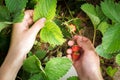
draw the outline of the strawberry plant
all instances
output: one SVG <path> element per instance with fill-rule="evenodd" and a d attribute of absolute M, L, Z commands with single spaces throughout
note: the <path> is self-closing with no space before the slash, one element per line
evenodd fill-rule
<path fill-rule="evenodd" d="M 100 55 L 103 57 L 108 58 L 110 58 L 114 56 L 119 53 L 120 49 L 120 47 L 119 43 L 120 45 L 119 36 L 120 38 L 119 33 L 120 29 L 119 26 L 120 28 L 119 23 L 119 18 L 116 18 L 120 15 L 117 13 L 119 13 L 118 11 L 120 8 L 119 9 L 120 4 L 115 2 L 113 1 L 115 0 L 108 0 L 110 1 L 105 0 L 103 1 L 102 1 L 100 6 L 96 5 L 98 6 L 94 6 L 90 4 L 83 4 L 81 7 L 81 9 L 90 17 L 92 24 L 93 22 L 94 28 L 94 33 L 93 44 L 95 40 L 96 32 L 97 30 L 101 31 L 102 35 L 103 35 L 102 40 L 102 41 L 101 45 L 97 46 L 96 50 L 99 54 Z M 111 20 L 112 23 L 111 23 L 107 20 Z"/>
<path fill-rule="evenodd" d="M 63 76 L 65 75 L 72 65 L 72 62 L 68 59 L 62 57 L 67 55 L 68 54 L 72 55 L 72 60 L 77 60 L 80 56 L 80 52 L 81 48 L 77 45 L 75 43 L 72 39 L 74 35 L 85 35 L 85 33 L 89 33 L 87 35 L 93 33 L 92 37 L 91 39 L 96 48 L 97 53 L 102 57 L 109 59 L 111 58 L 115 58 L 115 62 L 119 65 L 120 65 L 120 34 L 119 36 L 120 30 L 120 13 L 119 15 L 120 7 L 120 3 L 116 0 L 104 0 L 100 2 L 100 0 L 96 0 L 94 3 L 90 0 L 75 0 L 77 1 L 71 0 L 0 0 L 0 52 L 4 52 L 4 50 L 6 54 L 8 49 L 9 43 L 9 39 L 11 32 L 12 24 L 19 22 L 21 22 L 24 16 L 24 11 L 28 9 L 33 9 L 34 11 L 33 21 L 35 22 L 41 18 L 45 17 L 46 19 L 45 25 L 38 34 L 33 47 L 31 51 L 29 52 L 28 57 L 24 62 L 23 66 L 19 72 L 17 79 L 26 80 L 58 80 Z M 116 68 L 112 70 L 112 67 L 108 67 L 106 71 L 109 76 L 113 77 L 113 76 L 117 70 Z M 90 33 L 83 29 L 86 29 L 88 25 L 93 26 L 93 30 L 94 31 L 90 30 L 87 31 L 91 31 Z M 71 77 L 67 79 L 69 80 L 78 80 L 78 77 Z M 2 60 L 0 60 L 1 63 L 4 57 L 0 56 Z M 99 36 L 101 40 L 96 39 L 98 38 Z M 99 45 L 97 44 L 95 43 L 99 43 Z M 97 33 L 100 32 L 99 34 Z"/>
<path fill-rule="evenodd" d="M 103 0 L 105 1 L 101 1 L 100 6 L 97 5 L 95 6 L 91 4 L 89 4 L 87 3 L 82 5 L 81 8 L 89 17 L 94 27 L 94 30 L 93 43 L 95 43 L 96 36 L 96 32 L 99 31 L 101 32 L 103 37 L 102 38 L 102 43 L 98 46 L 96 48 L 97 53 L 101 56 L 108 59 L 115 57 L 116 63 L 118 63 L 118 65 L 120 64 L 119 60 L 120 60 L 119 54 L 120 50 L 120 40 L 119 42 L 120 37 L 119 33 L 120 31 L 120 27 L 119 22 L 120 24 L 119 20 L 120 21 L 118 17 L 119 16 L 120 16 L 119 12 L 120 8 L 120 4 L 118 1 L 118 3 L 113 0 Z M 112 77 L 113 77 L 115 73 L 114 73 L 113 74 L 107 71 L 107 74 L 111 76 Z M 118 70 L 114 71 L 116 72 Z"/>
<path fill-rule="evenodd" d="M 34 78 L 38 80 L 41 79 L 48 80 L 56 80 L 60 78 L 67 73 L 67 72 L 72 65 L 71 61 L 69 59 L 65 58 L 56 58 L 50 59 L 50 61 L 47 60 L 45 67 L 43 68 L 42 64 L 40 60 L 41 59 L 45 57 L 46 53 L 44 50 L 42 51 L 36 52 L 36 55 L 33 55 L 33 53 L 30 53 L 28 58 L 24 61 L 23 67 L 23 71 L 24 70 L 30 75 L 29 80 L 33 80 Z M 34 9 L 34 18 L 33 16 L 34 22 L 43 17 L 45 17 L 47 20 L 44 27 L 40 32 L 39 37 L 40 35 L 41 42 L 48 43 L 52 46 L 55 47 L 57 45 L 62 45 L 65 40 L 64 38 L 63 40 L 63 35 L 60 29 L 57 25 L 53 20 L 55 15 L 56 10 L 57 0 L 37 0 L 35 1 L 33 0 L 35 8 Z M 29 0 L 20 0 L 22 1 L 16 0 L 5 0 L 5 4 L 4 6 L 0 6 L 0 31 L 2 31 L 5 27 L 10 26 L 15 23 L 20 22 L 21 22 L 24 16 L 24 12 L 26 5 L 28 1 Z M 57 75 L 54 75 L 55 74 Z"/>
<path fill-rule="evenodd" d="M 74 76 L 71 77 L 66 80 L 78 80 L 78 77 Z"/>

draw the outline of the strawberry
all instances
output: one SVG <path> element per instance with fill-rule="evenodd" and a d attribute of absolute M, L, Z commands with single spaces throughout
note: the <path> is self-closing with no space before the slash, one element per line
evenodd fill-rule
<path fill-rule="evenodd" d="M 73 45 L 75 46 L 72 46 L 72 51 L 75 52 L 79 52 L 81 48 L 77 45 Z"/>
<path fill-rule="evenodd" d="M 72 60 L 75 61 L 79 59 L 80 57 L 80 53 L 72 53 L 71 56 L 72 56 Z"/>

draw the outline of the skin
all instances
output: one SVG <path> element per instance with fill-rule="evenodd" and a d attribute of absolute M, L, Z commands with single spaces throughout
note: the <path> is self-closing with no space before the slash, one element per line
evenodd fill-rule
<path fill-rule="evenodd" d="M 81 36 L 76 36 L 74 39 L 74 40 L 77 44 L 78 45 L 82 48 L 81 52 L 80 57 L 77 61 L 73 61 L 73 64 L 77 72 L 80 79 L 81 80 L 103 80 L 103 79 L 100 69 L 100 62 L 99 57 L 95 51 L 95 49 L 93 45 L 89 39 L 85 37 Z M 68 56 L 71 60 L 71 55 L 69 55 Z"/>
<path fill-rule="evenodd" d="M 36 36 L 40 29 L 44 26 L 45 18 L 43 18 L 39 20 L 35 23 L 33 25 L 33 10 L 27 10 L 26 12 L 25 10 L 25 15 L 23 21 L 19 23 L 14 24 L 13 26 L 13 30 L 11 40 L 10 47 L 8 53 L 8 54 L 2 65 L 0 69 L 0 80 L 15 80 L 17 74 L 23 63 L 23 62 L 26 58 L 27 53 L 30 51 L 34 43 Z M 29 29 L 29 27 L 31 24 L 32 26 Z"/>
<path fill-rule="evenodd" d="M 27 53 L 30 51 L 33 45 L 37 34 L 44 25 L 45 19 L 46 18 L 43 18 L 39 20 L 35 23 L 33 25 L 33 18 L 32 20 L 33 15 L 33 11 L 31 10 L 27 10 L 26 12 L 25 10 L 25 15 L 23 21 L 19 23 L 17 23 L 13 25 L 13 30 L 11 40 L 11 42 L 7 57 L 5 59 L 1 67 L 0 68 L 0 80 L 15 80 L 17 74 L 23 63 L 23 62 L 26 58 Z M 88 39 L 84 37 L 78 36 L 75 40 L 80 47 L 82 47 L 83 51 L 84 51 L 81 55 L 80 59 L 78 61 L 74 61 L 73 63 L 75 68 L 76 68 L 78 75 L 81 80 L 103 80 L 102 75 L 101 77 L 100 67 L 99 58 L 95 51 L 95 50 L 92 44 L 89 39 Z M 67 56 L 71 57 L 70 55 Z"/>

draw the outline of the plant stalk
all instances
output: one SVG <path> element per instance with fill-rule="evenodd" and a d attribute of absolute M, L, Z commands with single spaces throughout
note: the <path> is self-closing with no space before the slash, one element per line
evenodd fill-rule
<path fill-rule="evenodd" d="M 65 0 L 64 1 L 66 6 L 69 12 L 71 17 L 74 18 L 70 10 L 70 9 Z"/>
<path fill-rule="evenodd" d="M 94 27 L 94 31 L 93 42 L 94 47 L 95 45 L 96 35 L 96 31 L 97 31 Z"/>

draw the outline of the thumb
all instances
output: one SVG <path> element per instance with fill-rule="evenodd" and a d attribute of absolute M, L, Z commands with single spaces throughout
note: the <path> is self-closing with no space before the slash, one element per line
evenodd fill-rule
<path fill-rule="evenodd" d="M 30 29 L 28 30 L 32 33 L 34 33 L 34 35 L 38 35 L 37 34 L 40 30 L 43 26 L 44 28 L 44 24 L 46 20 L 47 19 L 43 18 L 34 23 Z"/>

